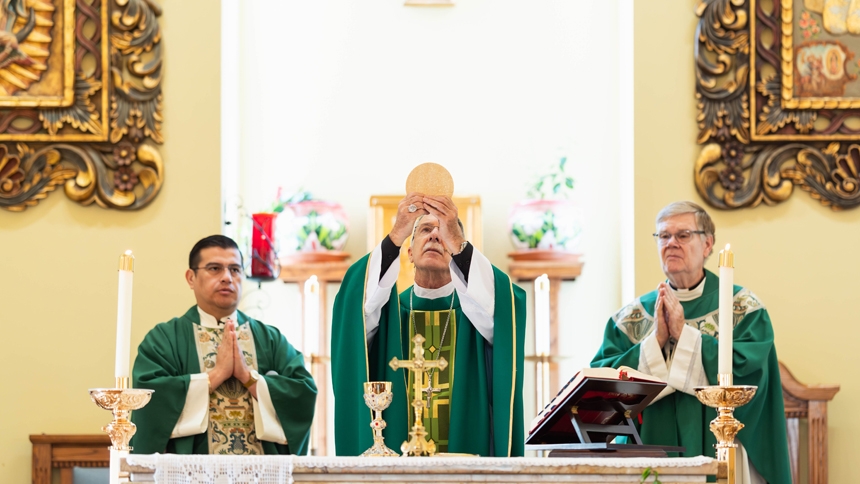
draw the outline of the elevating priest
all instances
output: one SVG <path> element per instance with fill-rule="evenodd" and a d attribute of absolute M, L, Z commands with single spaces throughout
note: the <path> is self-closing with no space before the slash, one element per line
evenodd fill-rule
<path fill-rule="evenodd" d="M 713 252 L 715 225 L 703 208 L 693 202 L 675 202 L 662 209 L 657 216 L 655 237 L 663 271 L 667 278 L 657 289 L 638 298 L 622 308 L 608 321 L 602 346 L 590 365 L 594 367 L 617 367 L 624 365 L 660 378 L 668 384 L 653 403 L 643 411 L 640 432 L 644 444 L 686 447 L 684 456 L 713 455 L 716 441 L 708 423 L 716 417 L 716 410 L 701 404 L 695 396 L 694 387 L 718 384 L 718 276 L 704 269 L 705 259 Z M 736 482 L 750 483 L 791 484 L 782 392 L 772 324 L 764 304 L 748 289 L 735 285 L 733 303 L 733 380 L 735 385 L 754 385 L 759 388 L 751 402 L 735 410 L 735 417 L 745 425 L 736 437 L 740 443 Z"/>
<path fill-rule="evenodd" d="M 427 196 L 412 192 L 400 202 L 392 230 L 380 245 L 349 268 L 335 301 L 331 346 L 337 455 L 359 455 L 373 444 L 370 422 L 372 416 L 363 399 L 363 383 L 369 381 L 392 381 L 393 402 L 384 412 L 386 445 L 398 449 L 412 424 L 413 385 L 407 385 L 407 370 L 393 370 L 388 363 L 393 358 L 412 360 L 411 339 L 417 333 L 424 335 L 425 360 L 434 361 L 443 356 L 449 364 L 445 370 L 425 370 L 420 398 L 431 405 L 423 413 L 423 423 L 438 452 L 478 454 L 484 456 L 522 456 L 524 451 L 522 392 L 523 356 L 526 308 L 524 292 L 466 240 L 455 203 L 447 196 Z M 415 268 L 414 285 L 397 295 L 395 284 L 398 277 L 400 246 L 412 234 L 408 255 Z"/>
<path fill-rule="evenodd" d="M 243 260 L 236 243 L 227 236 L 215 235 L 199 240 L 190 253 L 186 280 L 198 302 L 182 316 L 157 325 L 148 333 L 139 347 L 133 370 L 134 387 L 154 390 L 150 404 L 132 414 L 138 430 L 132 441 L 134 453 L 220 454 L 241 455 L 306 453 L 317 390 L 314 381 L 304 365 L 303 357 L 276 328 L 257 321 L 237 310 L 242 290 Z"/>

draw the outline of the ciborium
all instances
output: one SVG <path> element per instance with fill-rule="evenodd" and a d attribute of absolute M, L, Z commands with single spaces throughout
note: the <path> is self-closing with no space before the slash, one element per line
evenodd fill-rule
<path fill-rule="evenodd" d="M 364 397 L 366 405 L 374 412 L 375 418 L 371 421 L 370 426 L 373 430 L 374 436 L 374 445 L 360 455 L 366 457 L 376 457 L 399 456 L 396 452 L 385 446 L 382 432 L 386 427 L 386 423 L 381 417 L 382 411 L 389 407 L 392 401 L 393 396 L 392 391 L 392 382 L 364 382 Z"/>
<path fill-rule="evenodd" d="M 108 434 L 112 442 L 111 451 L 111 483 L 119 482 L 123 476 L 119 472 L 119 458 L 127 456 L 132 447 L 128 444 L 136 431 L 136 425 L 129 420 L 131 411 L 144 407 L 150 400 L 153 390 L 128 388 L 128 378 L 117 378 L 117 388 L 98 388 L 89 390 L 90 396 L 93 402 L 103 409 L 111 411 L 113 415 L 113 421 L 101 428 Z"/>
<path fill-rule="evenodd" d="M 719 375 L 720 385 L 695 388 L 696 396 L 703 404 L 718 410 L 718 415 L 710 424 L 710 429 L 717 439 L 716 450 L 717 460 L 726 464 L 728 484 L 735 484 L 736 456 L 737 445 L 734 438 L 745 425 L 733 417 L 734 409 L 750 402 L 756 393 L 757 386 L 733 386 L 731 375 Z"/>

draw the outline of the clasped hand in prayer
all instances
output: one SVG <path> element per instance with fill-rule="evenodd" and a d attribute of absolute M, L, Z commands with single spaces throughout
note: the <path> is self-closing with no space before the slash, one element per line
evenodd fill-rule
<path fill-rule="evenodd" d="M 238 335 L 236 329 L 236 323 L 232 321 L 227 321 L 223 331 L 222 339 L 217 351 L 215 367 L 208 372 L 210 386 L 209 389 L 210 393 L 232 376 L 235 376 L 238 380 L 244 384 L 250 380 L 251 376 L 251 369 L 247 364 L 238 343 Z M 256 398 L 256 382 L 249 389 L 253 397 Z"/>
<path fill-rule="evenodd" d="M 676 295 L 667 282 L 663 281 L 658 286 L 658 294 L 655 309 L 655 314 L 657 325 L 656 336 L 659 346 L 662 348 L 671 337 L 675 342 L 680 339 L 681 333 L 685 324 L 684 311 Z"/>

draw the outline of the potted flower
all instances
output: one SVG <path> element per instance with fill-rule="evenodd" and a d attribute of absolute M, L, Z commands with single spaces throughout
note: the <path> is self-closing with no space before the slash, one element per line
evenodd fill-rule
<path fill-rule="evenodd" d="M 349 256 L 342 251 L 348 239 L 348 221 L 345 211 L 339 203 L 317 200 L 308 191 L 300 191 L 287 197 L 282 197 L 280 189 L 271 211 L 277 215 L 277 230 L 281 259 L 309 261 L 344 260 Z"/>
<path fill-rule="evenodd" d="M 530 188 L 527 195 L 528 199 L 518 202 L 512 207 L 509 217 L 509 223 L 511 239 L 519 257 L 511 255 L 515 258 L 547 258 L 568 257 L 572 254 L 581 254 L 581 241 L 582 229 L 581 218 L 578 208 L 567 198 L 574 188 L 574 179 L 565 172 L 567 157 L 562 157 L 559 162 L 554 164 L 548 172 L 538 177 L 536 181 Z"/>

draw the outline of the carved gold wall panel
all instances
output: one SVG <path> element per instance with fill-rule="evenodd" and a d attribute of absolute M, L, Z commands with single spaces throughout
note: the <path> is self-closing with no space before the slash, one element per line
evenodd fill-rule
<path fill-rule="evenodd" d="M 833 210 L 860 206 L 860 25 L 846 6 L 845 13 L 825 8 L 826 0 L 704 0 L 699 3 L 696 12 L 700 18 L 695 36 L 699 142 L 703 146 L 695 165 L 695 183 L 700 194 L 714 207 L 725 209 L 752 208 L 764 203 L 771 205 L 787 200 L 796 186 Z"/>
<path fill-rule="evenodd" d="M 24 211 L 60 187 L 71 200 L 85 205 L 96 204 L 105 208 L 130 210 L 145 207 L 159 192 L 164 179 L 164 167 L 157 145 L 163 143 L 161 131 L 162 113 L 162 41 L 158 18 L 162 12 L 154 0 L 4 0 L 0 5 L 0 207 L 13 211 Z"/>

